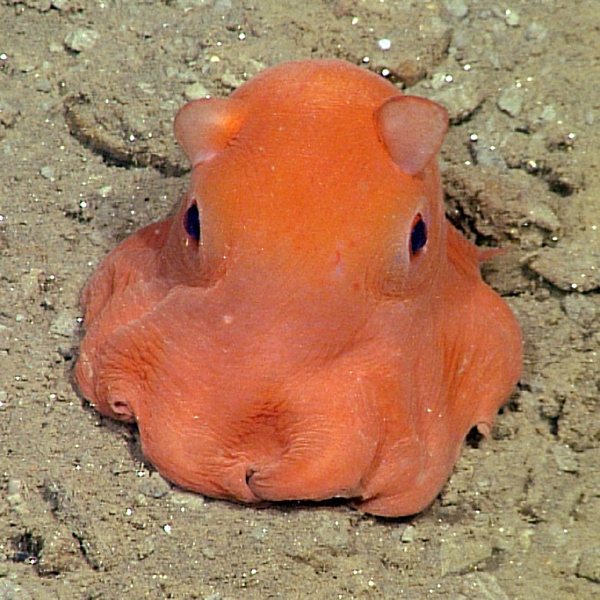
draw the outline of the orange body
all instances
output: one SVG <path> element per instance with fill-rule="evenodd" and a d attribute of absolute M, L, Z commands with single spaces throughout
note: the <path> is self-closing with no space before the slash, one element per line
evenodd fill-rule
<path fill-rule="evenodd" d="M 83 294 L 86 330 L 75 375 L 82 392 L 103 415 L 138 422 L 144 453 L 165 477 L 181 486 L 211 496 L 243 501 L 348 498 L 361 510 L 390 517 L 418 512 L 431 503 L 449 476 L 466 434 L 474 425 L 487 432 L 518 379 L 521 366 L 520 328 L 504 301 L 480 279 L 477 250 L 444 219 L 441 184 L 436 159 L 447 125 L 446 111 L 430 101 L 404 95 L 380 77 L 340 61 L 308 61 L 282 64 L 258 75 L 226 99 L 197 100 L 184 107 L 176 118 L 176 133 L 193 166 L 190 189 L 174 217 L 146 227 L 113 249 L 89 282 Z"/>

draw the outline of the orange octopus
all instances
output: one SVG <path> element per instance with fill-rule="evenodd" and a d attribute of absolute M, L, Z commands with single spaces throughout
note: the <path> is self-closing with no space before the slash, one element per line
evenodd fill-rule
<path fill-rule="evenodd" d="M 479 276 L 481 253 L 445 220 L 440 176 L 436 158 L 449 123 L 445 109 L 430 100 L 402 94 L 385 79 L 342 61 L 293 61 L 265 70 L 224 99 L 201 99 L 184 106 L 175 119 L 175 134 L 192 165 L 191 184 L 174 217 L 144 227 L 115 248 L 102 263 L 84 290 L 85 332 L 75 374 L 81 393 L 104 415 L 138 424 L 143 452 L 163 476 L 180 486 L 209 496 L 246 502 L 346 498 L 361 511 L 386 516 L 412 515 L 430 505 L 450 475 L 466 435 L 474 425 L 486 435 L 518 379 L 521 368 L 521 333 L 507 304 Z"/>

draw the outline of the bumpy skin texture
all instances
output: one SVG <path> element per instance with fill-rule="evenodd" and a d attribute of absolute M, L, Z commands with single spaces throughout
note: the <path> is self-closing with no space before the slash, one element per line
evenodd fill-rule
<path fill-rule="evenodd" d="M 258 75 L 226 99 L 200 100 L 183 107 L 176 119 L 176 133 L 193 166 L 190 189 L 174 217 L 146 227 L 116 247 L 99 267 L 83 292 L 86 331 L 75 374 L 82 393 L 104 415 L 138 424 L 144 453 L 165 477 L 183 487 L 211 496 L 247 502 L 347 497 L 358 509 L 379 515 L 396 516 L 416 513 L 431 503 L 449 476 L 467 432 L 475 425 L 486 434 L 520 375 L 522 341 L 517 323 L 503 300 L 480 279 L 478 251 L 445 220 L 436 156 L 448 123 L 444 109 L 426 100 L 402 95 L 384 79 L 341 61 L 308 61 L 282 64 Z"/>

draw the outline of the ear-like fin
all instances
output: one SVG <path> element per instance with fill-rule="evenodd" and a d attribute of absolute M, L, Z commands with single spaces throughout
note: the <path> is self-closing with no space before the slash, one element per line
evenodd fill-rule
<path fill-rule="evenodd" d="M 423 170 L 427 163 L 436 155 L 439 150 L 448 127 L 448 114 L 445 108 L 434 102 L 424 98 L 413 96 L 393 96 L 375 111 L 375 120 L 380 136 L 393 160 L 403 172 L 413 175 Z"/>
<path fill-rule="evenodd" d="M 182 107 L 176 115 L 174 127 L 176 138 L 190 161 L 193 167 L 211 158 L 219 152 L 225 149 L 230 141 L 238 133 L 243 121 L 243 115 L 239 102 L 233 99 L 218 99 L 200 99 L 190 102 Z"/>

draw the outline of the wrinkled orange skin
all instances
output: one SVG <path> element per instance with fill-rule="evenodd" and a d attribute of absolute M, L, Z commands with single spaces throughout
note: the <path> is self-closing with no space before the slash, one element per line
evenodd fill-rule
<path fill-rule="evenodd" d="M 103 415 L 137 422 L 144 454 L 168 480 L 206 495 L 245 502 L 346 497 L 361 511 L 388 516 L 415 514 L 431 503 L 449 477 L 465 436 L 474 425 L 487 433 L 519 377 L 521 362 L 521 331 L 506 304 L 480 277 L 478 251 L 444 219 L 440 176 L 434 159 L 416 176 L 407 175 L 394 163 L 373 126 L 373 109 L 400 92 L 380 77 L 338 61 L 287 63 L 261 73 L 229 97 L 243 107 L 243 124 L 224 149 L 193 169 L 189 191 L 175 216 L 143 228 L 109 253 L 83 292 L 86 331 L 76 369 L 78 387 Z M 417 256 L 410 254 L 410 232 L 417 212 L 426 220 L 429 240 Z M 189 202 L 196 201 L 201 211 L 202 243 L 191 240 L 183 225 Z"/>

